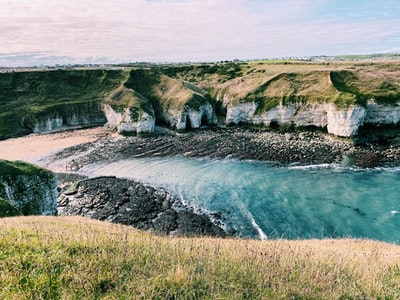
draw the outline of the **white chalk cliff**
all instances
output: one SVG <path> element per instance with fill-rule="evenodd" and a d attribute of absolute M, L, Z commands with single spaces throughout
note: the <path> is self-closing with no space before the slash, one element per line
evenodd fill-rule
<path fill-rule="evenodd" d="M 213 125 L 217 124 L 217 118 L 213 107 L 210 103 L 206 103 L 195 109 L 186 104 L 182 109 L 167 109 L 164 113 L 163 117 L 166 123 L 177 130 L 182 131 L 189 127 L 190 128 L 195 129 L 199 128 L 203 125 Z"/>
<path fill-rule="evenodd" d="M 367 124 L 381 125 L 396 124 L 400 122 L 400 100 L 395 104 L 391 105 L 387 105 L 377 104 L 374 100 L 370 100 L 367 104 L 366 109 L 366 113 L 364 123 Z"/>
<path fill-rule="evenodd" d="M 155 124 L 154 110 L 152 114 L 145 113 L 144 111 L 137 121 L 136 118 L 132 116 L 131 108 L 122 108 L 116 111 L 108 104 L 104 104 L 103 108 L 107 121 L 106 126 L 110 128 L 115 128 L 120 133 L 149 133 L 154 132 Z"/>
<path fill-rule="evenodd" d="M 398 124 L 400 121 L 400 101 L 395 105 L 386 106 L 381 104 L 377 104 L 371 99 L 365 107 L 358 105 L 350 105 L 345 107 L 339 108 L 333 103 L 294 104 L 284 105 L 281 104 L 261 114 L 256 114 L 258 106 L 255 102 L 242 103 L 227 106 L 226 124 L 233 124 L 245 123 L 254 124 L 261 124 L 269 127 L 273 123 L 281 125 L 290 124 L 299 127 L 314 126 L 323 128 L 327 128 L 328 132 L 335 135 L 347 137 L 356 135 L 360 127 L 365 124 L 371 124 L 375 125 L 384 124 Z"/>
<path fill-rule="evenodd" d="M 14 207 L 20 211 L 25 215 L 55 215 L 57 212 L 57 198 L 58 194 L 56 177 L 48 172 L 48 174 L 41 174 L 35 175 L 31 174 L 11 175 L 0 175 L 0 196 L 10 203 Z"/>
<path fill-rule="evenodd" d="M 71 128 L 80 127 L 99 125 L 104 124 L 106 120 L 102 111 L 100 103 L 96 102 L 87 102 L 89 103 L 66 104 L 54 107 L 42 113 L 35 115 L 34 114 L 21 118 L 21 125 L 31 128 L 32 132 L 35 133 L 48 132 Z"/>

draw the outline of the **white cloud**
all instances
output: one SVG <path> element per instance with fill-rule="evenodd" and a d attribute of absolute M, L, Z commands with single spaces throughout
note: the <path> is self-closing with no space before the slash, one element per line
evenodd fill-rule
<path fill-rule="evenodd" d="M 344 20 L 336 16 L 340 10 L 333 7 L 333 13 L 320 13 L 328 10 L 325 5 L 339 3 L 343 0 L 324 0 L 320 1 L 308 0 L 170 0 L 116 0 L 112 1 L 106 0 L 28 0 L 8 1 L 0 0 L 0 53 L 46 52 L 51 56 L 58 56 L 80 58 L 105 56 L 122 61 L 163 61 L 168 60 L 181 61 L 216 60 L 238 58 L 255 58 L 297 55 L 335 54 L 369 52 L 377 52 L 381 49 L 398 48 L 396 44 L 400 25 L 396 18 L 378 18 L 379 14 L 372 12 L 373 20 L 366 18 Z"/>

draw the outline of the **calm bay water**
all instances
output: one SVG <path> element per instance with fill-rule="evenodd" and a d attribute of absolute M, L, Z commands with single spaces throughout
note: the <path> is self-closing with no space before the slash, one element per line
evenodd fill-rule
<path fill-rule="evenodd" d="M 278 167 L 265 163 L 249 161 L 196 159 L 181 157 L 172 158 L 152 158 L 124 160 L 90 165 L 81 170 L 90 176 L 109 175 L 131 178 L 146 183 L 163 187 L 181 198 L 185 203 L 210 212 L 220 211 L 226 218 L 225 222 L 227 229 L 236 229 L 238 236 L 264 239 L 271 238 L 284 238 L 291 239 L 339 237 L 368 238 L 391 242 L 400 243 L 400 194 L 398 188 L 400 180 L 400 168 L 396 169 L 362 170 L 345 168 L 334 165 L 326 165 L 303 167 Z"/>

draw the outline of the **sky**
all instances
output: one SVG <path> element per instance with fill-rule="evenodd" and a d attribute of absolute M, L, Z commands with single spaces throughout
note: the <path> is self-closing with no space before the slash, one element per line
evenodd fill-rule
<path fill-rule="evenodd" d="M 394 0 L 0 0 L 0 66 L 19 66 L 90 63 L 163 62 L 208 62 L 238 59 L 244 60 L 253 59 L 331 55 L 385 53 L 400 53 L 400 0 Z"/>

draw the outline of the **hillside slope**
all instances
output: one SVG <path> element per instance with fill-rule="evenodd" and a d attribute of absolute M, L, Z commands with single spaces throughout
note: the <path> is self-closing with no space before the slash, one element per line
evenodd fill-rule
<path fill-rule="evenodd" d="M 376 299 L 396 299 L 400 297 L 399 246 L 370 241 L 352 240 L 257 241 L 228 239 L 196 238 L 173 238 L 157 236 L 128 227 L 75 217 L 15 217 L 0 219 L 0 298 L 7 299 L 13 298 L 24 299 L 40 298 L 47 299 L 94 299 L 98 298 L 157 299 Z"/>

